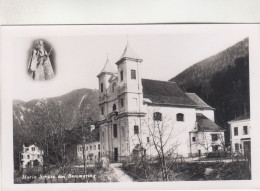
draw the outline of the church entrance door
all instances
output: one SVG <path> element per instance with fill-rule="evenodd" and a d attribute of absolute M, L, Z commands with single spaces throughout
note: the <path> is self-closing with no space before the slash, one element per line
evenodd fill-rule
<path fill-rule="evenodd" d="M 114 161 L 117 162 L 118 160 L 118 148 L 114 148 Z"/>

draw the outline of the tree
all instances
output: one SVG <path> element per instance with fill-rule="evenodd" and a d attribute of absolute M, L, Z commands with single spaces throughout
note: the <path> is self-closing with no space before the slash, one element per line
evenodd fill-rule
<path fill-rule="evenodd" d="M 90 126 L 94 124 L 94 122 L 92 118 L 91 117 L 95 111 L 92 105 L 91 104 L 91 99 L 94 99 L 93 96 L 88 95 L 84 95 L 81 99 L 81 100 L 78 106 L 78 110 L 77 114 L 76 123 L 79 128 L 77 128 L 74 132 L 76 136 L 80 142 L 82 150 L 83 170 L 84 175 L 85 175 L 87 171 L 87 167 L 86 163 L 87 159 L 86 152 L 86 143 L 94 141 L 95 138 L 91 132 Z M 85 180 L 86 178 L 86 176 L 85 176 Z"/>
<path fill-rule="evenodd" d="M 39 107 L 36 107 L 33 113 L 29 116 L 28 123 L 28 127 L 23 128 L 31 141 L 35 142 L 44 153 L 44 174 L 45 172 L 45 167 L 47 167 L 47 173 L 50 173 L 50 168 L 52 163 L 57 169 L 59 173 L 66 177 L 71 170 L 71 166 L 72 160 L 69 156 L 70 151 L 68 150 L 69 146 L 68 137 L 69 139 L 69 133 L 67 129 L 70 124 L 64 124 L 63 113 L 65 111 L 61 111 L 58 103 L 54 99 L 50 99 L 47 101 L 42 99 L 38 104 Z"/>
<path fill-rule="evenodd" d="M 157 154 L 159 165 L 160 163 L 160 168 L 162 175 L 163 181 L 169 181 L 169 178 L 170 168 L 172 164 L 169 161 L 169 159 L 172 159 L 179 156 L 176 155 L 176 150 L 179 146 L 179 144 L 177 138 L 178 135 L 185 131 L 184 129 L 179 131 L 180 130 L 175 129 L 174 123 L 173 123 L 171 119 L 167 117 L 167 115 L 162 116 L 161 112 L 155 111 L 152 116 L 153 116 L 152 120 L 148 119 L 147 128 L 149 135 L 151 139 L 151 147 L 154 148 Z"/>

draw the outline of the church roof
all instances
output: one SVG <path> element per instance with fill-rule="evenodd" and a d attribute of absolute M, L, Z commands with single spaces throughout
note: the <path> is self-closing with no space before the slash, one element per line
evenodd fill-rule
<path fill-rule="evenodd" d="M 143 97 L 149 99 L 150 99 L 153 104 L 163 104 L 168 105 L 185 106 L 189 106 L 196 107 L 196 105 L 179 87 L 175 82 L 165 81 L 152 80 L 146 79 L 142 79 L 143 93 Z"/>
<path fill-rule="evenodd" d="M 202 109 L 215 109 L 213 108 L 204 102 L 197 94 L 193 93 L 186 93 L 186 94 L 193 102 L 197 104 L 197 108 Z"/>
<path fill-rule="evenodd" d="M 109 74 L 113 74 L 117 72 L 116 70 L 111 63 L 110 64 L 108 57 L 106 61 L 106 62 L 102 70 L 98 75 L 97 77 L 99 77 L 103 74 L 108 73 Z"/>
<path fill-rule="evenodd" d="M 198 130 L 199 131 L 206 132 L 204 131 L 213 132 L 222 131 L 225 129 L 223 129 L 218 125 L 214 122 L 206 117 L 206 116 L 201 113 L 196 113 L 196 119 Z"/>
<path fill-rule="evenodd" d="M 139 56 L 138 57 L 131 47 L 128 41 L 122 55 L 121 56 L 119 60 L 116 64 L 120 63 L 118 62 L 120 61 L 124 58 L 127 59 L 131 59 L 143 61 L 142 60 Z"/>
<path fill-rule="evenodd" d="M 233 122 L 237 121 L 250 119 L 250 113 L 249 112 L 247 113 L 242 115 L 228 122 Z"/>

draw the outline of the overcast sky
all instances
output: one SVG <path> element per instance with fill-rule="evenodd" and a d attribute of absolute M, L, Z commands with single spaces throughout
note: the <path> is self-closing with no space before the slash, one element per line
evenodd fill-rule
<path fill-rule="evenodd" d="M 145 78 L 161 80 L 168 80 L 192 65 L 227 48 L 249 36 L 250 31 L 246 25 L 146 25 L 94 26 L 77 26 L 34 26 L 7 27 L 3 30 L 4 36 L 8 40 L 9 44 L 8 55 L 13 67 L 12 71 L 13 79 L 13 98 L 28 101 L 33 99 L 56 96 L 62 95 L 76 89 L 83 88 L 98 89 L 98 82 L 97 75 L 102 69 L 106 61 L 107 53 L 111 63 L 114 64 L 121 56 L 126 45 L 128 34 L 128 40 L 132 48 L 139 57 L 143 59 L 141 65 L 142 77 Z M 56 67 L 56 75 L 54 79 L 48 81 L 40 82 L 31 80 L 26 73 L 28 54 L 34 40 L 43 39 L 47 41 L 51 44 L 55 53 Z"/>

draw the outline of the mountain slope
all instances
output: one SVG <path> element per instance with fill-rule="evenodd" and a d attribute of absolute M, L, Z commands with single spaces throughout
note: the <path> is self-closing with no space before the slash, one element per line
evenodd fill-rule
<path fill-rule="evenodd" d="M 75 127 L 75 123 L 77 122 L 77 119 L 81 114 L 84 121 L 91 118 L 94 121 L 98 120 L 98 91 L 89 89 L 79 89 L 58 97 L 38 99 L 33 100 L 26 102 L 22 102 L 20 101 L 18 105 L 16 100 L 13 103 L 13 117 L 15 124 L 18 124 L 13 128 L 15 129 L 17 125 L 25 128 L 30 126 L 29 124 L 35 117 L 39 117 L 49 112 L 49 116 L 55 116 L 59 112 L 61 113 L 62 121 L 66 125 L 66 129 L 71 129 Z"/>
<path fill-rule="evenodd" d="M 249 49 L 248 51 L 249 42 L 248 37 L 242 41 L 215 55 L 195 64 L 182 72 L 169 81 L 174 81 L 184 90 L 188 92 L 193 92 L 197 94 L 208 104 L 216 109 L 215 116 L 217 122 L 224 123 L 242 114 L 250 109 L 249 98 Z"/>

